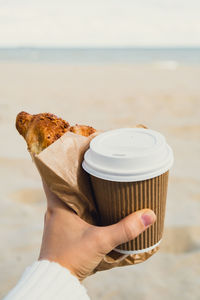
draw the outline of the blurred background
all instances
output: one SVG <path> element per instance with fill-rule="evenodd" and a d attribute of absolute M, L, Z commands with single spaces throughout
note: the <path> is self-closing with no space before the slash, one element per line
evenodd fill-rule
<path fill-rule="evenodd" d="M 37 259 L 41 241 L 45 208 L 45 199 L 39 176 L 26 149 L 26 144 L 15 128 L 15 116 L 22 110 L 32 113 L 51 112 L 63 118 L 72 124 L 87 124 L 99 129 L 107 129 L 132 126 L 141 123 L 164 134 L 174 151 L 175 163 L 171 171 L 168 195 L 164 237 L 159 252 L 143 264 L 115 269 L 98 273 L 83 281 L 92 299 L 102 300 L 115 299 L 133 299 L 138 300 L 155 299 L 200 299 L 200 161 L 199 157 L 200 149 L 200 24 L 199 20 L 200 4 L 199 0 L 135 0 L 70 0 L 4 0 L 0 0 L 0 132 L 1 136 L 0 159 L 1 192 L 0 197 L 0 298 L 4 295 L 18 280 L 25 267 Z"/>

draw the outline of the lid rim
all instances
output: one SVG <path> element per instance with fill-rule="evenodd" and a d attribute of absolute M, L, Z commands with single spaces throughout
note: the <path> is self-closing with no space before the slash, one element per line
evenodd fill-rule
<path fill-rule="evenodd" d="M 91 176 L 97 177 L 97 178 L 109 181 L 118 182 L 131 182 L 142 181 L 154 178 L 163 174 L 170 170 L 170 169 L 173 164 L 174 160 L 172 159 L 169 165 L 158 170 L 147 174 L 143 174 L 128 176 L 120 176 L 122 177 L 116 175 L 106 176 L 101 176 L 103 175 L 97 172 L 88 172 L 88 170 L 85 166 L 84 161 L 82 165 L 82 166 L 85 171 Z"/>
<path fill-rule="evenodd" d="M 89 152 L 88 151 L 85 153 L 84 160 L 84 164 L 89 167 L 87 168 L 95 171 L 94 172 L 102 173 L 107 174 L 116 175 L 120 174 L 122 176 L 134 176 L 134 173 L 137 174 L 147 173 L 155 171 L 164 167 L 169 164 L 173 155 L 170 156 L 171 153 L 172 155 L 172 150 L 169 145 L 167 145 L 168 151 L 168 159 L 165 159 L 164 162 L 162 161 L 158 163 L 153 167 L 151 167 L 144 169 L 140 169 L 136 172 L 130 170 L 126 171 L 120 171 L 116 169 L 114 170 L 108 169 L 106 170 L 102 168 L 97 165 L 90 163 L 86 157 Z"/>

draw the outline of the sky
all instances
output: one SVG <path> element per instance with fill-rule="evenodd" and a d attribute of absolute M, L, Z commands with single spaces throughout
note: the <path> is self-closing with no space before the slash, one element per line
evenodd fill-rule
<path fill-rule="evenodd" d="M 98 47 L 151 46 L 200 46 L 200 0 L 16 0 L 0 0 L 0 47 L 11 46 L 79 47 Z"/>

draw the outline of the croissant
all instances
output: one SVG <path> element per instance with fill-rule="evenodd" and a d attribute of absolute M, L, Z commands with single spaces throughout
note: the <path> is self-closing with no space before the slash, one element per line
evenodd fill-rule
<path fill-rule="evenodd" d="M 16 120 L 16 127 L 18 131 L 24 138 L 26 140 L 29 152 L 33 155 L 39 154 L 39 153 L 53 143 L 58 139 L 65 133 L 69 131 L 79 135 L 88 136 L 96 131 L 95 129 L 89 126 L 83 125 L 76 125 L 71 127 L 69 123 L 62 119 L 52 114 L 48 113 L 43 113 L 32 115 L 23 111 L 17 115 Z"/>
<path fill-rule="evenodd" d="M 92 127 L 84 125 L 80 125 L 76 124 L 75 126 L 70 127 L 70 131 L 76 134 L 82 135 L 84 136 L 88 136 L 97 131 Z"/>

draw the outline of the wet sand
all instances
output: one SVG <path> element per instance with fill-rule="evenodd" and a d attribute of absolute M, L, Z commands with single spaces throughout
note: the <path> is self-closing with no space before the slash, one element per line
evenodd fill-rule
<path fill-rule="evenodd" d="M 181 66 L 171 69 L 156 65 L 81 65 L 0 63 L 0 132 L 1 136 L 0 159 L 1 192 L 0 201 L 0 298 L 4 295 L 16 282 L 27 265 L 37 259 L 42 236 L 43 220 L 45 209 L 45 198 L 41 186 L 40 178 L 27 152 L 24 140 L 20 137 L 15 128 L 15 116 L 19 111 L 24 110 L 31 113 L 46 112 L 52 112 L 64 118 L 72 124 L 78 123 L 91 125 L 96 128 L 105 129 L 133 126 L 139 122 L 163 133 L 174 150 L 175 163 L 170 175 L 164 236 L 160 251 L 145 263 L 139 265 L 114 269 L 109 271 L 98 273 L 88 278 L 84 282 L 92 299 L 110 300 L 127 299 L 143 300 L 152 299 L 191 299 L 197 300 L 200 296 L 199 284 L 200 280 L 200 177 L 199 173 L 200 165 L 199 155 L 200 149 L 200 66 Z"/>

